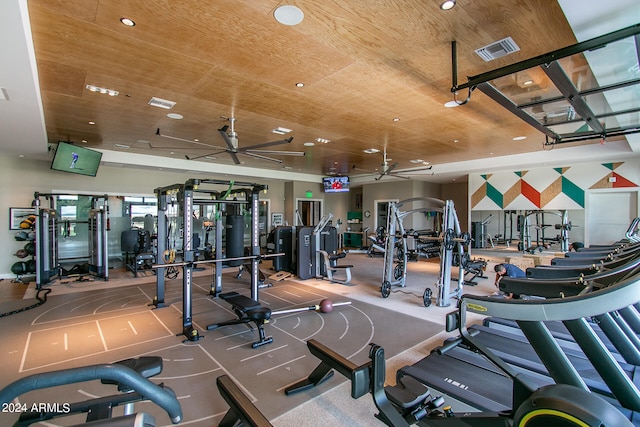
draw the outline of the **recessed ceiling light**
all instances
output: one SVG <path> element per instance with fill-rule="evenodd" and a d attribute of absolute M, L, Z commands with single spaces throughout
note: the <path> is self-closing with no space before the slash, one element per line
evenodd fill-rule
<path fill-rule="evenodd" d="M 23 158 L 25 157 L 24 154 L 19 154 L 18 157 Z"/>
<path fill-rule="evenodd" d="M 126 26 L 132 27 L 136 25 L 134 21 L 132 19 L 124 17 L 120 18 L 120 20 L 121 23 Z"/>
<path fill-rule="evenodd" d="M 458 143 L 459 141 L 460 140 L 456 139 L 452 141 L 455 143 Z"/>
<path fill-rule="evenodd" d="M 80 141 L 83 143 L 87 143 L 88 141 L 84 139 Z"/>
<path fill-rule="evenodd" d="M 362 151 L 368 154 L 374 154 L 380 152 L 380 150 L 375 148 L 369 148 Z"/>
<path fill-rule="evenodd" d="M 456 101 L 449 101 L 445 103 L 444 106 L 448 108 L 454 108 L 460 106 Z"/>
<path fill-rule="evenodd" d="M 315 145 L 315 143 L 313 142 L 304 142 L 304 144 L 302 145 L 310 147 Z"/>
<path fill-rule="evenodd" d="M 515 141 L 523 140 L 527 138 L 526 136 L 518 136 L 511 139 Z"/>
<path fill-rule="evenodd" d="M 392 121 L 396 122 L 400 121 L 400 118 L 396 118 L 398 117 L 392 119 L 394 120 Z"/>
<path fill-rule="evenodd" d="M 456 4 L 456 0 L 447 0 L 443 2 L 442 2 L 440 6 L 441 9 L 444 10 L 449 10 L 453 8 Z"/>
<path fill-rule="evenodd" d="M 98 92 L 103 94 L 107 94 L 110 96 L 118 96 L 119 92 L 115 90 L 99 87 L 92 85 L 87 84 L 85 87 L 88 90 L 94 92 Z"/>
<path fill-rule="evenodd" d="M 168 112 L 167 117 L 172 119 L 179 120 L 183 119 L 183 115 L 176 113 L 169 113 Z"/>
<path fill-rule="evenodd" d="M 526 86 L 528 85 L 532 85 L 534 83 L 533 80 L 527 80 L 522 83 L 522 84 Z"/>
<path fill-rule="evenodd" d="M 302 22 L 304 18 L 304 14 L 301 9 L 295 6 L 291 5 L 284 5 L 275 9 L 274 14 L 275 19 L 280 23 L 284 25 L 293 26 L 298 24 Z"/>
<path fill-rule="evenodd" d="M 295 85 L 296 87 L 301 88 L 305 86 L 306 85 L 302 82 L 297 82 Z"/>
<path fill-rule="evenodd" d="M 89 121 L 88 124 L 90 125 L 94 125 L 97 123 L 93 121 Z"/>

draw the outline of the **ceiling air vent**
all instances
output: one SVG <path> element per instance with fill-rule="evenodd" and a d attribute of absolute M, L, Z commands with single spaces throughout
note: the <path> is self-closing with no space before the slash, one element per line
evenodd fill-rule
<path fill-rule="evenodd" d="M 176 102 L 171 101 L 155 97 L 152 97 L 148 103 L 150 105 L 158 107 L 167 109 L 171 109 L 175 106 Z"/>
<path fill-rule="evenodd" d="M 511 37 L 508 37 L 476 50 L 475 51 L 483 60 L 487 62 L 521 50 Z"/>

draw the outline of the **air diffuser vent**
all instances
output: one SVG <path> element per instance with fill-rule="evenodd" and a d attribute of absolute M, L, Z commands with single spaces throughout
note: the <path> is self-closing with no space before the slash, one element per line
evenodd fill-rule
<path fill-rule="evenodd" d="M 511 37 L 508 37 L 476 50 L 475 51 L 483 60 L 487 62 L 521 50 Z"/>
<path fill-rule="evenodd" d="M 176 102 L 171 101 L 155 97 L 152 97 L 148 103 L 150 105 L 166 109 L 171 109 L 175 106 Z"/>

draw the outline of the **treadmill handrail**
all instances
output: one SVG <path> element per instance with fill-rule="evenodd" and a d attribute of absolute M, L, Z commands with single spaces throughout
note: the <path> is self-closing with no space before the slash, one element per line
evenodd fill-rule
<path fill-rule="evenodd" d="M 590 317 L 622 309 L 633 303 L 640 301 L 640 273 L 633 276 L 614 285 L 588 293 L 564 298 L 540 300 L 498 299 L 494 297 L 465 294 L 461 296 L 459 305 L 460 327 L 465 329 L 466 311 L 487 316 L 494 316 L 512 320 L 529 321 L 559 321 Z"/>

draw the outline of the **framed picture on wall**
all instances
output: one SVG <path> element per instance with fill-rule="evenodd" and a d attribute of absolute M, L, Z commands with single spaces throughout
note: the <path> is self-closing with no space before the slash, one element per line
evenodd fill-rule
<path fill-rule="evenodd" d="M 36 215 L 36 208 L 21 208 L 13 207 L 9 209 L 9 230 L 17 230 L 24 229 L 20 225 L 23 220 L 27 219 L 31 215 Z"/>
<path fill-rule="evenodd" d="M 272 213 L 272 218 L 271 223 L 272 227 L 275 227 L 284 225 L 284 214 L 282 213 Z"/>

